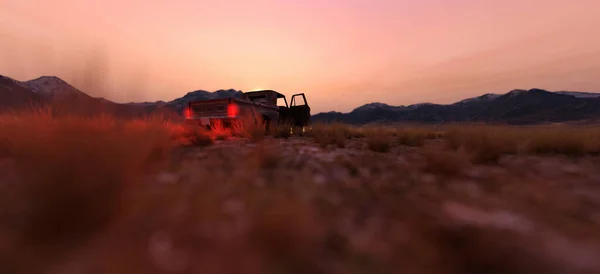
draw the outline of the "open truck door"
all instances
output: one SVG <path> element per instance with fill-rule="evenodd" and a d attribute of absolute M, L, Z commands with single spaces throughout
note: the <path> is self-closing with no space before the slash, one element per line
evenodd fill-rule
<path fill-rule="evenodd" d="M 289 115 L 293 118 L 295 126 L 302 127 L 308 126 L 310 123 L 310 106 L 309 106 L 304 93 L 300 93 L 292 96 L 290 102 L 289 111 Z"/>

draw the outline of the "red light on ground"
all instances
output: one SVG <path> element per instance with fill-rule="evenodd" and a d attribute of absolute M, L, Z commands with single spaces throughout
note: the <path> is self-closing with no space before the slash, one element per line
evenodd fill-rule
<path fill-rule="evenodd" d="M 228 117 L 236 117 L 238 115 L 239 111 L 238 106 L 235 104 L 232 103 L 228 105 L 227 114 L 228 112 Z"/>

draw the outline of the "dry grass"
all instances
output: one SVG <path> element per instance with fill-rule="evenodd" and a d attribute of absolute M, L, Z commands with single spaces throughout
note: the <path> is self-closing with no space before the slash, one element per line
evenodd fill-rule
<path fill-rule="evenodd" d="M 258 134 L 243 133 L 259 142 L 248 147 L 219 147 L 191 150 L 193 160 L 173 159 L 170 153 L 172 147 L 187 142 L 201 144 L 209 136 L 157 119 L 119 121 L 107 116 L 91 118 L 66 117 L 56 118 L 42 114 L 0 117 L 0 273 L 211 273 L 393 273 L 402 272 L 432 274 L 489 273 L 586 273 L 576 268 L 587 263 L 583 260 L 572 263 L 543 248 L 548 236 L 558 233 L 575 238 L 586 236 L 586 243 L 600 243 L 599 227 L 591 222 L 593 200 L 586 200 L 569 192 L 572 178 L 557 176 L 553 184 L 511 174 L 499 178 L 469 179 L 478 188 L 464 193 L 452 188 L 473 165 L 468 154 L 491 148 L 493 156 L 523 151 L 529 153 L 568 153 L 581 150 L 564 144 L 585 144 L 584 153 L 593 153 L 598 143 L 594 131 L 583 130 L 581 137 L 543 137 L 539 132 L 516 128 L 514 133 L 489 128 L 453 129 L 445 137 L 450 146 L 437 141 L 416 149 L 413 156 L 390 153 L 365 153 L 314 163 L 316 156 L 293 154 Z M 356 129 L 338 124 L 314 126 L 310 134 L 320 146 L 344 147 L 348 139 L 360 134 L 372 150 L 386 152 L 394 145 L 403 129 Z M 550 233 L 526 233 L 510 228 L 524 219 L 536 223 L 535 228 L 542 232 L 551 222 L 545 216 L 560 213 L 562 220 Z M 499 220 L 488 218 L 478 222 L 468 223 L 478 212 L 476 208 L 502 207 L 506 210 Z M 539 213 L 545 202 L 558 210 L 545 214 Z M 424 133 L 411 133 L 415 140 L 434 138 Z M 447 214 L 466 213 L 458 222 Z M 165 171 L 174 162 L 178 168 L 172 173 Z M 466 204 L 461 207 L 449 202 L 454 200 Z M 492 193 L 483 191 L 491 187 L 499 188 Z M 552 194 L 552 199 L 543 199 L 543 194 Z M 410 141 L 410 145 L 421 145 L 420 141 Z M 528 191 L 518 191 L 526 183 Z M 523 215 L 507 215 L 514 210 Z M 253 131 L 245 127 L 240 132 Z"/>
<path fill-rule="evenodd" d="M 340 124 L 316 124 L 308 135 L 324 148 L 334 144 L 338 147 L 345 147 L 348 139 L 360 139 L 365 138 L 369 148 L 375 151 L 386 152 L 395 145 L 401 145 L 413 147 L 421 147 L 431 140 L 445 140 L 449 147 L 453 149 L 464 149 L 475 163 L 495 163 L 502 157 L 507 155 L 532 154 L 567 155 L 571 156 L 594 155 L 600 153 L 600 129 L 596 127 L 560 126 L 495 126 L 477 125 L 447 126 L 443 130 L 417 126 L 409 127 L 380 127 L 368 126 L 356 128 L 348 125 Z"/>
<path fill-rule="evenodd" d="M 183 146 L 206 146 L 211 145 L 214 143 L 210 133 L 206 128 L 195 125 L 184 125 L 176 124 L 169 127 L 171 139 Z"/>
<path fill-rule="evenodd" d="M 225 126 L 225 124 L 220 120 L 215 120 L 211 122 L 210 127 L 210 133 L 212 137 L 216 140 L 226 140 L 232 136 L 233 134 L 232 129 Z"/>
<path fill-rule="evenodd" d="M 352 137 L 351 132 L 351 127 L 343 124 L 317 124 L 312 126 L 312 128 L 308 136 L 311 136 L 321 147 L 325 148 L 330 145 L 334 145 L 339 148 L 343 148 L 346 146 L 347 140 Z"/>
<path fill-rule="evenodd" d="M 263 120 L 259 115 L 254 117 L 245 117 L 238 120 L 233 124 L 233 131 L 234 135 L 243 138 L 247 139 L 254 142 L 258 142 L 264 139 L 266 134 L 265 122 Z"/>
<path fill-rule="evenodd" d="M 587 154 L 595 154 L 600 153 L 600 129 L 592 127 L 587 128 L 581 127 L 573 127 L 565 126 L 563 127 L 551 127 L 535 129 L 528 133 L 525 145 L 527 149 L 530 153 L 541 154 L 562 154 L 566 155 L 579 156 Z"/>
<path fill-rule="evenodd" d="M 434 144 L 424 147 L 422 155 L 425 160 L 423 170 L 429 173 L 438 175 L 449 176 L 458 175 L 469 167 L 471 166 L 471 160 L 466 152 L 462 148 L 458 150 L 449 150 L 438 144 Z"/>
<path fill-rule="evenodd" d="M 523 127 L 495 126 L 464 126 L 450 128 L 444 136 L 451 148 L 455 148 L 464 147 L 472 156 L 474 161 L 486 163 L 491 162 L 495 162 L 501 157 L 505 155 L 526 154 L 557 154 L 575 156 L 580 156 L 588 154 L 597 154 L 600 150 L 600 129 L 593 127 L 586 128 L 573 126 L 555 126 Z"/>
<path fill-rule="evenodd" d="M 414 147 L 420 147 L 425 145 L 426 141 L 434 139 L 440 138 L 444 135 L 441 132 L 428 129 L 418 128 L 400 128 L 393 134 L 397 139 L 399 144 Z"/>
<path fill-rule="evenodd" d="M 364 133 L 368 149 L 377 152 L 382 152 L 384 153 L 389 151 L 393 145 L 393 140 L 392 136 L 393 134 L 389 129 L 381 128 L 370 128 L 369 130 L 365 130 Z"/>
<path fill-rule="evenodd" d="M 50 112 L 16 116 L 1 116 L 0 121 L 0 140 L 3 150 L 19 179 L 18 183 L 10 184 L 3 180 L 0 200 L 3 204 L 1 211 L 0 231 L 9 231 L 13 242 L 9 254 L 2 253 L 0 257 L 15 259 L 2 273 L 17 273 L 21 267 L 30 267 L 28 261 L 38 256 L 51 260 L 55 252 L 81 245 L 108 226 L 119 216 L 122 205 L 122 194 L 128 189 L 135 186 L 145 173 L 161 168 L 169 153 L 171 145 L 168 123 L 159 120 L 118 121 L 107 116 L 92 118 L 70 117 L 53 118 Z"/>
<path fill-rule="evenodd" d="M 501 127 L 473 127 L 451 128 L 447 133 L 445 139 L 450 147 L 456 149 L 463 148 L 469 153 L 475 162 L 482 163 L 490 163 L 498 161 L 500 157 L 511 154 L 515 154 L 521 151 L 524 138 L 523 132 L 517 130 L 513 130 Z"/>

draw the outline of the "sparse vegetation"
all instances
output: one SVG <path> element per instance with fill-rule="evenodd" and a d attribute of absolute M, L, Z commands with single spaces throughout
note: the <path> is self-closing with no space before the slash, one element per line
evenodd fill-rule
<path fill-rule="evenodd" d="M 420 147 L 425 145 L 426 141 L 442 137 L 442 135 L 440 132 L 428 129 L 416 128 L 402 128 L 394 132 L 394 136 L 398 139 L 399 144 L 414 147 Z"/>
<path fill-rule="evenodd" d="M 451 148 L 455 148 L 464 147 L 473 157 L 476 162 L 495 162 L 501 157 L 505 155 L 526 154 L 555 154 L 577 156 L 589 154 L 597 154 L 600 150 L 600 130 L 594 127 L 588 128 L 573 126 L 547 126 L 515 127 L 505 126 L 462 126 L 449 129 L 446 135 L 446 139 Z"/>
<path fill-rule="evenodd" d="M 597 257 L 600 244 L 598 201 L 591 193 L 597 193 L 599 134 L 597 129 L 561 127 L 530 128 L 477 126 L 457 126 L 440 131 L 423 128 L 368 127 L 356 128 L 340 124 L 316 125 L 303 137 L 291 137 L 284 142 L 274 142 L 250 124 L 232 128 L 234 134 L 241 134 L 257 144 L 247 145 L 245 140 L 231 139 L 236 144 L 186 150 L 186 156 L 172 154 L 172 148 L 184 145 L 205 146 L 211 144 L 216 134 L 199 128 L 186 127 L 157 118 L 123 121 L 104 116 L 90 118 L 53 116 L 42 113 L 0 117 L 0 273 L 324 273 L 395 273 L 399 271 L 430 274 L 475 273 L 494 271 L 501 273 L 556 273 L 566 269 L 571 273 L 596 273 L 600 267 L 595 261 L 580 259 Z M 555 157 L 551 154 L 591 155 L 574 159 Z M 534 161 L 519 157 L 526 154 L 545 156 Z M 498 160 L 509 154 L 518 157 L 507 163 Z M 362 143 L 365 148 L 350 149 L 354 143 Z"/>
<path fill-rule="evenodd" d="M 482 163 L 490 163 L 497 162 L 502 156 L 506 155 L 515 154 L 522 151 L 523 138 L 524 136 L 522 132 L 517 130 L 511 130 L 511 128 L 478 126 L 466 126 L 462 127 L 454 127 L 448 130 L 446 136 L 446 140 L 450 147 L 454 149 L 465 149 L 471 156 L 475 162 Z"/>
<path fill-rule="evenodd" d="M 383 128 L 374 128 L 374 129 L 367 130 L 365 134 L 367 146 L 370 150 L 377 152 L 388 152 L 391 148 L 393 144 L 392 133 L 387 130 Z"/>
<path fill-rule="evenodd" d="M 330 145 L 334 145 L 340 148 L 344 148 L 346 145 L 348 139 L 351 138 L 351 131 L 349 126 L 342 124 L 317 124 L 312 126 L 312 129 L 309 135 L 313 137 L 316 142 L 323 148 L 327 147 Z"/>
<path fill-rule="evenodd" d="M 596 154 L 600 152 L 600 128 L 564 126 L 566 127 L 556 127 L 538 128 L 529 133 L 529 138 L 526 140 L 524 145 L 530 153 L 541 154 L 559 154 L 575 156 L 579 156 L 589 154 Z"/>

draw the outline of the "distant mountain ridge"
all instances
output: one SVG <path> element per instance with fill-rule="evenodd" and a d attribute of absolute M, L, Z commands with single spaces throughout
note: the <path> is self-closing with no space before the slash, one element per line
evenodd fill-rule
<path fill-rule="evenodd" d="M 582 121 L 600 121 L 600 93 L 564 91 L 552 92 L 535 88 L 530 90 L 516 89 L 504 94 L 486 94 L 472 98 L 468 98 L 452 104 L 439 104 L 425 103 L 406 106 L 393 106 L 381 103 L 370 103 L 359 107 L 348 113 L 333 112 L 319 113 L 313 116 L 313 121 L 320 122 L 332 122 L 336 121 L 354 124 L 412 122 L 428 122 L 432 123 L 455 122 L 502 122 L 520 124 L 551 122 Z"/>
<path fill-rule="evenodd" d="M 31 80 L 23 82 L 18 82 L 25 87 L 27 87 L 32 91 L 38 94 L 52 95 L 67 94 L 86 94 L 80 91 L 61 79 L 55 76 L 41 76 L 41 77 Z"/>
<path fill-rule="evenodd" d="M 12 111 L 38 105 L 42 105 L 52 103 L 53 107 L 58 105 L 64 111 L 78 114 L 91 115 L 102 112 L 114 114 L 118 116 L 131 117 L 137 117 L 155 113 L 159 113 L 173 115 L 178 115 L 182 113 L 186 103 L 189 101 L 236 97 L 242 95 L 241 91 L 231 89 L 212 92 L 201 90 L 192 91 L 181 97 L 168 102 L 161 101 L 153 102 L 141 102 L 119 103 L 113 102 L 104 98 L 95 98 L 79 90 L 60 78 L 53 76 L 44 76 L 27 81 L 20 81 L 4 76 L 0 75 L 0 111 Z"/>
<path fill-rule="evenodd" d="M 43 99 L 40 95 L 35 93 L 22 83 L 11 78 L 0 75 L 0 111 L 10 111 L 16 109 L 26 108 L 33 105 L 33 106 L 41 104 Z"/>
<path fill-rule="evenodd" d="M 336 121 L 353 124 L 410 122 L 431 123 L 456 122 L 500 122 L 522 124 L 552 122 L 579 121 L 591 120 L 600 121 L 600 93 L 569 91 L 552 92 L 536 88 L 528 90 L 516 89 L 504 94 L 487 94 L 462 100 L 452 104 L 443 104 L 423 103 L 404 106 L 394 106 L 379 102 L 369 103 L 358 107 L 347 113 L 335 112 L 335 111 L 319 113 L 312 116 L 313 122 L 331 122 Z M 41 105 L 48 102 L 59 103 L 65 109 L 75 113 L 90 115 L 101 112 L 106 112 L 125 117 L 137 117 L 154 113 L 166 113 L 180 117 L 186 104 L 190 101 L 237 97 L 242 96 L 242 91 L 233 89 L 218 90 L 213 92 L 202 90 L 193 91 L 171 101 L 116 103 L 106 99 L 92 97 L 55 76 L 44 76 L 28 81 L 18 81 L 0 74 L 0 111 L 9 111 L 34 105 Z"/>

